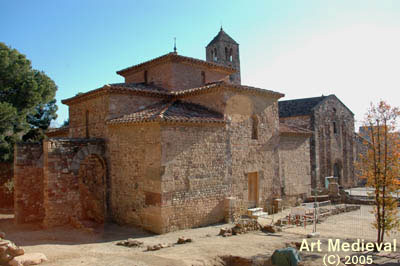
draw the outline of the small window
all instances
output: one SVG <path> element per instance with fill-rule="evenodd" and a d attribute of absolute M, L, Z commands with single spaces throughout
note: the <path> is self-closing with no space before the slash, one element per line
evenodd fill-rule
<path fill-rule="evenodd" d="M 89 112 L 90 111 L 86 110 L 85 119 L 85 132 L 86 138 L 89 138 Z"/>
<path fill-rule="evenodd" d="M 213 52 L 214 56 L 213 60 L 214 58 L 214 61 L 216 61 L 218 60 L 217 52 L 217 50 L 215 47 L 214 50 L 214 54 Z"/>
<path fill-rule="evenodd" d="M 229 54 L 229 61 L 232 62 L 233 60 L 233 52 L 231 47 Z"/>
<path fill-rule="evenodd" d="M 334 134 L 337 134 L 337 126 L 336 122 L 333 122 L 333 130 Z"/>
<path fill-rule="evenodd" d="M 251 117 L 252 129 L 251 139 L 253 139 L 257 140 L 258 138 L 258 123 L 259 125 L 258 117 L 255 115 L 254 115 Z"/>
<path fill-rule="evenodd" d="M 202 84 L 204 85 L 206 83 L 206 79 L 205 72 L 203 71 L 201 71 Z"/>
<path fill-rule="evenodd" d="M 148 82 L 148 72 L 146 69 L 144 72 L 144 83 L 147 84 Z"/>

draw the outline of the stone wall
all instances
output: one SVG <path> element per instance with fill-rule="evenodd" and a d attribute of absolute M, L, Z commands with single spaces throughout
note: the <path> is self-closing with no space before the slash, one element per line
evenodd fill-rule
<path fill-rule="evenodd" d="M 13 179 L 13 165 L 12 163 L 0 162 L 0 209 L 12 209 L 13 207 L 14 201 L 13 188 L 11 187 L 13 183 L 12 181 Z"/>
<path fill-rule="evenodd" d="M 50 139 L 43 142 L 44 160 L 44 204 L 45 216 L 43 222 L 44 227 L 51 227 L 71 223 L 72 220 L 80 220 L 88 217 L 85 217 L 81 198 L 82 194 L 80 188 L 82 184 L 80 173 L 81 165 L 89 155 L 96 155 L 101 158 L 104 153 L 103 141 L 98 139 Z M 90 177 L 93 174 L 87 171 L 82 175 Z"/>
<path fill-rule="evenodd" d="M 162 153 L 161 165 L 165 170 L 162 176 L 162 206 L 163 232 L 165 232 L 217 223 L 224 219 L 224 201 L 225 197 L 231 194 L 232 181 L 232 176 L 228 176 L 228 165 L 231 158 L 227 140 L 227 133 L 224 126 L 210 126 L 204 125 L 198 126 L 172 125 L 170 126 L 163 126 L 161 131 Z"/>
<path fill-rule="evenodd" d="M 108 147 L 109 155 L 109 170 L 111 182 L 111 206 L 114 220 L 118 223 L 123 224 L 131 224 L 143 227 L 154 232 L 162 233 L 162 226 L 160 218 L 161 214 L 161 174 L 163 170 L 160 166 L 161 155 L 160 132 L 160 125 L 147 123 L 140 125 L 110 125 L 109 130 L 109 143 Z"/>
<path fill-rule="evenodd" d="M 305 128 L 311 130 L 312 130 L 312 128 L 311 117 L 308 115 L 303 115 L 305 116 L 300 116 L 284 117 L 280 117 L 280 122 L 284 123 L 290 126 L 293 126 Z"/>
<path fill-rule="evenodd" d="M 283 194 L 282 196 L 286 204 L 294 206 L 298 199 L 304 199 L 310 196 L 311 190 L 310 156 L 310 136 L 298 135 L 281 135 L 280 138 L 279 152 L 280 156 L 280 173 L 283 186 Z"/>
<path fill-rule="evenodd" d="M 105 124 L 105 120 L 108 114 L 108 107 L 109 95 L 101 95 L 81 102 L 71 103 L 69 107 L 69 137 L 74 138 L 100 138 L 104 137 L 107 133 L 107 128 Z"/>
<path fill-rule="evenodd" d="M 14 162 L 14 176 L 13 180 L 14 184 L 14 210 L 16 223 L 41 223 L 44 217 L 44 202 L 43 195 L 44 191 L 43 174 L 43 149 L 41 144 L 33 143 L 24 143 L 15 145 Z"/>
<path fill-rule="evenodd" d="M 345 187 L 355 186 L 354 173 L 354 115 L 334 96 L 330 96 L 320 105 L 315 109 L 313 117 L 314 122 L 315 160 L 311 162 L 315 165 L 315 179 L 318 186 L 323 187 L 325 184 L 325 177 L 329 176 L 340 175 L 339 180 L 339 184 Z M 335 173 L 335 163 L 338 170 L 338 174 Z"/>
<path fill-rule="evenodd" d="M 147 70 L 147 83 L 174 90 L 177 89 L 184 89 L 204 86 L 202 72 L 205 74 L 205 83 L 212 82 L 227 78 L 228 74 L 215 71 L 209 68 L 185 62 L 173 63 L 175 62 L 169 62 L 149 67 Z M 144 70 L 139 72 L 128 74 L 125 78 L 125 83 L 140 83 L 144 82 Z"/>

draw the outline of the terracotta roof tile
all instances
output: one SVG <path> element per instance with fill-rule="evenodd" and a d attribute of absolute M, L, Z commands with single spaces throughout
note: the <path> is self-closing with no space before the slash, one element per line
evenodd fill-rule
<path fill-rule="evenodd" d="M 145 122 L 181 122 L 204 123 L 225 123 L 224 116 L 220 113 L 209 109 L 203 106 L 197 104 L 185 102 L 178 100 L 171 101 L 163 100 L 163 101 L 150 105 L 133 113 L 109 120 L 107 124 L 113 124 Z"/>

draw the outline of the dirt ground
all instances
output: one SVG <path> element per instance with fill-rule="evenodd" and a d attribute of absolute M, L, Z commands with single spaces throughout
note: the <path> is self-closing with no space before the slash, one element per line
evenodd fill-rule
<path fill-rule="evenodd" d="M 221 224 L 200 228 L 179 231 L 161 235 L 154 235 L 136 228 L 119 226 L 114 224 L 107 224 L 91 233 L 71 228 L 56 228 L 43 230 L 36 226 L 28 225 L 20 226 L 14 225 L 12 214 L 0 214 L 0 230 L 7 234 L 6 238 L 23 247 L 28 252 L 40 252 L 45 254 L 49 260 L 41 265 L 65 266 L 70 265 L 95 266 L 115 265 L 150 266 L 155 265 L 166 266 L 205 265 L 209 266 L 213 265 L 218 266 L 227 265 L 219 258 L 229 255 L 247 258 L 270 257 L 275 249 L 282 248 L 292 242 L 302 242 L 312 230 L 312 226 L 287 228 L 283 232 L 268 234 L 258 231 L 224 238 L 218 235 L 221 227 L 232 227 L 232 224 Z M 320 234 L 319 238 L 308 239 L 308 242 L 321 240 L 323 252 L 300 252 L 305 265 L 324 265 L 323 258 L 326 253 L 329 238 L 339 238 L 345 241 L 352 242 L 358 238 L 374 240 L 374 231 L 370 225 L 373 217 L 369 212 L 371 207 L 363 206 L 360 211 L 355 211 L 330 217 L 322 223 L 317 225 L 317 230 Z M 400 265 L 400 239 L 398 240 L 396 252 L 381 253 L 372 257 L 375 264 L 389 266 Z M 146 251 L 146 246 L 162 243 L 175 243 L 180 236 L 193 239 L 193 242 L 182 245 L 176 245 L 156 251 Z M 144 242 L 144 247 L 138 248 L 130 248 L 116 245 L 117 241 L 133 238 Z M 352 255 L 348 252 L 338 252 L 339 256 L 344 259 L 346 255 Z M 260 219 L 260 223 L 270 223 L 271 219 Z M 400 235 L 396 234 L 387 240 L 398 239 Z M 359 256 L 372 254 L 360 253 L 352 253 Z"/>

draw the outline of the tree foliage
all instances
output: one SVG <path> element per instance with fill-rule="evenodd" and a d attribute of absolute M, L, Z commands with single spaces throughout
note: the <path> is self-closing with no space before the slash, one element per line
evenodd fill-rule
<path fill-rule="evenodd" d="M 374 226 L 377 230 L 377 243 L 383 242 L 385 234 L 389 234 L 391 231 L 399 228 L 398 205 L 395 196 L 395 192 L 399 189 L 397 180 L 400 176 L 400 134 L 396 131 L 400 112 L 398 108 L 393 108 L 384 101 L 380 101 L 377 106 L 371 104 L 365 118 L 364 124 L 367 134 L 365 138 L 369 140 L 368 147 L 366 154 L 361 155 L 361 159 L 359 167 L 362 177 L 367 179 L 367 186 L 373 188 L 373 194 L 375 201 L 374 211 L 375 217 Z"/>
<path fill-rule="evenodd" d="M 24 55 L 0 42 L 0 161 L 11 161 L 13 157 L 13 145 L 22 139 L 25 141 L 36 141 L 41 140 L 44 136 L 44 132 L 50 124 L 51 120 L 56 118 L 57 107 L 54 99 L 57 88 L 56 84 L 43 72 L 33 69 L 30 62 Z"/>

